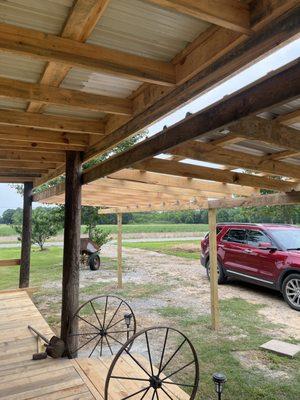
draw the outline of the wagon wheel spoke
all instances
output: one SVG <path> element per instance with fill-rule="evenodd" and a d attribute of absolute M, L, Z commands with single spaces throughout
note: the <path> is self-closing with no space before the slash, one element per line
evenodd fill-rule
<path fill-rule="evenodd" d="M 101 335 L 98 341 L 97 341 L 90 354 L 89 353 L 89 358 L 90 358 L 100 342 L 101 341 L 102 343 L 103 338 Z"/>
<path fill-rule="evenodd" d="M 100 328 L 101 329 L 103 330 L 103 327 L 101 323 L 98 315 L 95 309 L 92 301 L 90 301 L 91 306 L 96 317 L 96 318 L 98 321 Z"/>
<path fill-rule="evenodd" d="M 150 364 L 151 372 L 152 375 L 154 375 L 153 368 L 152 360 L 151 355 L 149 341 L 148 335 L 146 330 L 145 334 L 147 346 L 147 350 Z"/>
<path fill-rule="evenodd" d="M 109 327 L 109 330 L 110 329 L 118 324 L 123 321 L 124 321 L 124 318 L 121 319 Z M 107 331 L 108 329 L 108 328 L 106 329 Z"/>
<path fill-rule="evenodd" d="M 90 332 L 88 333 L 79 333 L 69 334 L 69 336 L 77 336 L 92 335 L 97 335 L 100 333 L 98 332 Z"/>
<path fill-rule="evenodd" d="M 90 339 L 82 345 L 72 352 L 73 353 L 75 353 L 81 349 L 88 344 L 98 336 L 100 334 L 96 333 L 98 334 L 96 335 L 92 338 Z"/>
<path fill-rule="evenodd" d="M 166 345 L 168 337 L 169 330 L 167 327 L 166 331 L 163 347 L 163 348 L 162 352 L 159 366 L 159 370 L 158 375 L 161 373 L 161 369 L 163 361 Z"/>
<path fill-rule="evenodd" d="M 130 394 L 130 395 L 123 398 L 120 400 L 125 400 L 134 396 L 147 390 L 148 388 L 149 387 L 141 389 L 140 390 L 132 394 Z"/>
<path fill-rule="evenodd" d="M 107 325 L 107 328 L 106 329 L 108 330 L 110 326 L 111 323 L 118 312 L 120 308 L 123 303 L 123 300 L 122 300 L 115 311 L 112 317 Z"/>
<path fill-rule="evenodd" d="M 134 332 L 134 330 L 132 329 L 128 330 L 114 331 L 110 332 L 110 334 L 116 334 L 121 333 Z"/>
<path fill-rule="evenodd" d="M 124 343 L 121 342 L 111 335 L 107 333 L 108 338 L 109 337 L 120 345 L 123 346 Z"/>
<path fill-rule="evenodd" d="M 175 382 L 168 381 L 164 381 L 164 384 L 169 384 L 178 386 L 189 387 L 195 387 L 195 385 L 186 384 Z"/>
<path fill-rule="evenodd" d="M 194 360 L 192 360 L 192 361 L 180 368 L 176 371 L 170 374 L 163 379 L 162 378 L 163 383 L 166 379 L 168 379 L 172 376 L 176 374 L 186 368 L 191 365 L 196 361 Z"/>
<path fill-rule="evenodd" d="M 76 317 L 77 317 L 82 320 L 86 323 L 90 325 L 99 331 L 100 331 L 98 327 L 88 321 L 84 318 L 77 314 L 76 313 Z"/>
<path fill-rule="evenodd" d="M 113 352 L 109 343 L 107 336 L 105 336 L 106 341 L 108 346 L 111 353 L 112 356 L 113 354 Z"/>
<path fill-rule="evenodd" d="M 166 390 L 162 387 L 161 386 L 161 390 L 172 400 L 173 400 L 173 399 Z"/>
<path fill-rule="evenodd" d="M 143 400 L 146 395 L 148 392 L 150 388 L 150 386 L 149 386 L 143 395 L 140 400 Z"/>
<path fill-rule="evenodd" d="M 105 307 L 104 313 L 103 322 L 102 326 L 105 327 L 106 316 L 107 310 L 108 300 L 108 296 L 106 296 Z"/>
<path fill-rule="evenodd" d="M 187 339 L 185 338 L 183 341 L 172 355 L 169 359 L 164 365 L 161 369 L 160 372 L 161 373 L 167 366 L 179 351 L 185 343 Z"/>
<path fill-rule="evenodd" d="M 134 380 L 139 381 L 149 382 L 149 379 L 145 379 L 136 377 L 132 377 L 116 376 L 111 376 L 111 378 L 116 379 L 130 380 Z"/>

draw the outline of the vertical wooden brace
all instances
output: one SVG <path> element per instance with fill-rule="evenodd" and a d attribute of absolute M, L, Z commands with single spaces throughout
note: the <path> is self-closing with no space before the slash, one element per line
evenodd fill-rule
<path fill-rule="evenodd" d="M 217 267 L 218 263 L 217 258 L 217 244 L 216 221 L 216 217 L 217 209 L 209 209 L 208 213 L 209 219 L 209 251 L 210 273 L 210 280 L 211 302 L 211 311 L 212 325 L 212 329 L 215 330 L 219 329 L 220 319 L 218 292 L 218 274 Z"/>
<path fill-rule="evenodd" d="M 81 215 L 81 177 L 82 153 L 74 151 L 66 151 L 66 171 L 65 194 L 65 213 L 64 236 L 63 265 L 62 298 L 61 331 L 61 337 L 70 349 L 77 348 L 77 336 L 68 337 L 68 332 L 77 333 L 78 325 L 77 319 L 73 320 L 72 317 L 77 309 L 79 304 L 79 277 L 80 255 L 80 237 Z"/>
<path fill-rule="evenodd" d="M 21 259 L 19 281 L 19 288 L 24 288 L 29 287 L 30 271 L 30 265 L 31 243 L 32 219 L 32 196 L 33 182 L 25 182 L 24 185 L 23 210 L 22 240 L 21 255 Z"/>
<path fill-rule="evenodd" d="M 118 234 L 118 245 L 117 243 L 118 249 L 118 288 L 122 288 L 123 287 L 122 276 L 122 214 L 120 213 L 117 214 Z"/>

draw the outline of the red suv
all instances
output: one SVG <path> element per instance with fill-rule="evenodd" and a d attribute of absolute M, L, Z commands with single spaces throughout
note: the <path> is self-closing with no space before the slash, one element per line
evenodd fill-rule
<path fill-rule="evenodd" d="M 271 288 L 282 292 L 285 300 L 295 310 L 300 311 L 300 228 L 292 225 L 264 224 L 246 224 L 224 223 L 217 225 L 218 273 L 219 272 L 218 283 L 225 283 L 229 277 L 233 277 L 242 280 Z M 208 278 L 210 274 L 209 259 L 209 238 L 207 234 L 201 243 L 201 264 L 206 267 Z"/>

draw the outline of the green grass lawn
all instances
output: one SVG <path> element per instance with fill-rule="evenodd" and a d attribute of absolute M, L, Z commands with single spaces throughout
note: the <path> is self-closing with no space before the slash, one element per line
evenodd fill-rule
<path fill-rule="evenodd" d="M 192 233 L 199 232 L 199 234 L 208 231 L 208 224 L 129 224 L 127 225 L 123 225 L 123 233 L 158 233 L 177 232 Z M 16 234 L 12 226 L 0 224 L 0 237 L 7 236 L 15 236 Z M 114 234 L 118 233 L 117 232 L 117 225 L 98 225 L 105 231 L 109 231 Z M 81 226 L 81 230 L 83 234 L 85 231 L 85 226 Z"/>
<path fill-rule="evenodd" d="M 4 224 L 0 224 L 0 237 L 7 236 L 12 236 L 16 235 L 16 233 L 12 226 Z"/>
<path fill-rule="evenodd" d="M 300 386 L 300 357 L 293 359 L 258 350 L 261 344 L 271 339 L 279 327 L 264 320 L 257 311 L 264 306 L 251 304 L 244 300 L 235 298 L 221 301 L 221 329 L 219 334 L 213 333 L 210 327 L 210 318 L 206 316 L 200 317 L 195 317 L 193 311 L 179 307 L 164 307 L 156 310 L 166 319 L 166 325 L 170 324 L 185 332 L 195 347 L 200 361 L 200 394 L 197 399 L 217 399 L 213 393 L 212 374 L 217 371 L 225 373 L 228 379 L 224 392 L 224 400 L 299 400 Z M 241 359 L 246 361 L 241 363 Z"/>
<path fill-rule="evenodd" d="M 137 248 L 151 251 L 155 251 L 160 253 L 182 257 L 192 259 L 199 259 L 200 245 L 199 240 L 190 240 L 186 241 L 168 241 L 134 242 L 124 242 L 123 245 L 124 247 L 133 248 Z"/>

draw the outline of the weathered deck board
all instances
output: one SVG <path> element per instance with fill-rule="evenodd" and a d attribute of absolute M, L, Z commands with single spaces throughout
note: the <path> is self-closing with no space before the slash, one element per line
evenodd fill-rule
<path fill-rule="evenodd" d="M 28 328 L 29 323 L 49 338 L 54 334 L 30 298 L 26 291 L 9 292 L 0 293 L 0 400 L 55 400 L 59 399 L 72 400 L 88 400 L 92 399 L 103 400 L 105 384 L 107 373 L 114 356 L 98 359 L 51 359 L 32 361 L 32 354 L 37 352 L 37 341 Z M 108 393 L 110 400 L 119 400 L 143 388 L 145 381 L 122 380 L 114 379 Z M 142 369 L 128 356 L 123 356 L 117 364 L 113 374 L 132 377 L 147 378 Z M 168 389 L 174 400 L 188 400 L 189 396 L 180 388 L 171 384 Z M 135 355 L 141 364 L 147 365 L 148 361 L 140 355 Z M 145 400 L 152 400 L 152 392 L 148 391 L 144 397 Z M 170 400 L 166 394 L 160 393 L 161 400 Z"/>

